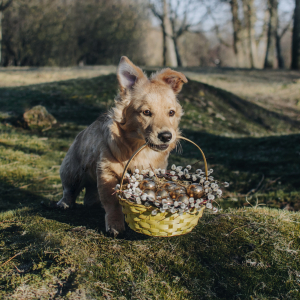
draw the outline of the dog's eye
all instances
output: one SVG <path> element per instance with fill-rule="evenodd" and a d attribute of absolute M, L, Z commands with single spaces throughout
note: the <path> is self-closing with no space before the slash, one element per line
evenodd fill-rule
<path fill-rule="evenodd" d="M 175 115 L 175 111 L 174 110 L 170 110 L 169 115 L 170 116 L 174 116 Z"/>
<path fill-rule="evenodd" d="M 151 110 L 147 110 L 143 111 L 143 114 L 146 116 L 151 116 L 152 115 L 150 111 Z"/>

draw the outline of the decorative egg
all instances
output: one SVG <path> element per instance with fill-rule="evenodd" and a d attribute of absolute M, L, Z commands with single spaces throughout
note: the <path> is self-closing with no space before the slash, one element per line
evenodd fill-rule
<path fill-rule="evenodd" d="M 180 186 L 181 187 L 178 187 L 174 190 L 170 192 L 170 196 L 174 199 L 179 196 L 181 195 L 185 195 L 186 194 L 186 190 L 185 188 Z"/>
<path fill-rule="evenodd" d="M 165 198 L 169 197 L 169 192 L 168 194 L 167 190 L 163 189 L 158 189 L 156 192 L 156 196 L 158 197 Z"/>
<path fill-rule="evenodd" d="M 156 187 L 156 185 L 154 181 L 150 180 L 144 180 L 140 183 L 139 188 L 142 190 L 154 190 Z"/>
<path fill-rule="evenodd" d="M 148 196 L 147 198 L 150 200 L 154 201 L 156 197 L 155 192 L 152 190 L 151 190 L 147 189 L 149 190 L 145 190 L 142 192 Z"/>
<path fill-rule="evenodd" d="M 192 184 L 187 188 L 187 192 L 190 197 L 199 198 L 203 196 L 204 194 L 203 187 L 200 185 L 196 184 Z"/>
<path fill-rule="evenodd" d="M 172 181 L 169 181 L 163 185 L 163 188 L 169 192 L 175 190 L 177 186 L 177 184 Z"/>
<path fill-rule="evenodd" d="M 188 203 L 189 201 L 189 197 L 186 195 L 182 194 L 180 195 L 176 198 L 176 201 L 179 203 Z"/>

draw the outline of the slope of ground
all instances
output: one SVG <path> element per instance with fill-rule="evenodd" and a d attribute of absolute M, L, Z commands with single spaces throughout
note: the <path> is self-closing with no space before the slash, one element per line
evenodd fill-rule
<path fill-rule="evenodd" d="M 235 94 L 242 98 L 259 105 L 269 110 L 275 111 L 280 114 L 284 114 L 295 120 L 300 120 L 300 71 L 282 70 L 269 70 L 221 68 L 198 68 L 183 68 L 182 71 L 190 78 L 217 87 Z"/>
<path fill-rule="evenodd" d="M 296 121 L 267 110 L 214 87 L 191 81 L 185 87 L 179 99 L 187 112 L 182 121 L 185 135 L 199 144 L 206 153 L 210 167 L 214 167 L 216 179 L 231 181 L 225 200 L 220 202 L 221 207 L 240 207 L 249 202 L 255 207 L 224 210 L 216 215 L 206 214 L 192 233 L 185 236 L 168 239 L 150 238 L 135 233 L 128 229 L 125 235 L 116 240 L 109 237 L 104 233 L 104 211 L 89 211 L 82 206 L 83 194 L 78 198 L 78 208 L 70 211 L 51 210 L 47 204 L 49 200 L 58 201 L 63 193 L 59 175 L 59 166 L 76 134 L 83 129 L 112 105 L 117 86 L 114 74 L 90 79 L 80 79 L 36 85 L 0 89 L 1 122 L 0 127 L 0 299 L 165 299 L 246 299 L 295 299 L 299 298 L 299 247 L 300 241 L 299 212 L 261 208 L 262 204 L 299 210 L 300 137 Z M 56 127 L 43 132 L 32 132 L 17 126 L 18 116 L 31 107 L 39 104 L 43 105 L 60 121 Z M 182 142 L 183 155 L 174 154 L 170 161 L 179 164 L 191 163 L 201 159 L 197 151 L 190 145 Z"/>

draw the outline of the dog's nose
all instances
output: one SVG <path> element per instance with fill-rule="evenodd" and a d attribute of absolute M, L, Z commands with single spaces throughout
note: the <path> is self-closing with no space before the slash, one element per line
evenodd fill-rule
<path fill-rule="evenodd" d="M 163 131 L 165 132 L 162 132 L 158 134 L 158 138 L 163 142 L 169 142 L 172 138 L 172 133 L 168 131 Z"/>

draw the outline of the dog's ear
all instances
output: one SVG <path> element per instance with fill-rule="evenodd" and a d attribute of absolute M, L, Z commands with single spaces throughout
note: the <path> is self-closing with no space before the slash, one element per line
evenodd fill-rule
<path fill-rule="evenodd" d="M 117 71 L 117 76 L 121 92 L 125 92 L 126 90 L 130 90 L 137 82 L 143 79 L 147 79 L 142 70 L 138 67 L 133 64 L 126 56 L 122 56 L 119 63 Z"/>
<path fill-rule="evenodd" d="M 175 94 L 177 94 L 181 91 L 183 83 L 187 83 L 188 81 L 185 76 L 185 75 L 181 73 L 170 69 L 171 68 L 168 68 L 164 69 L 160 72 L 156 74 L 153 78 L 153 79 L 162 81 L 169 85 L 173 90 Z"/>

